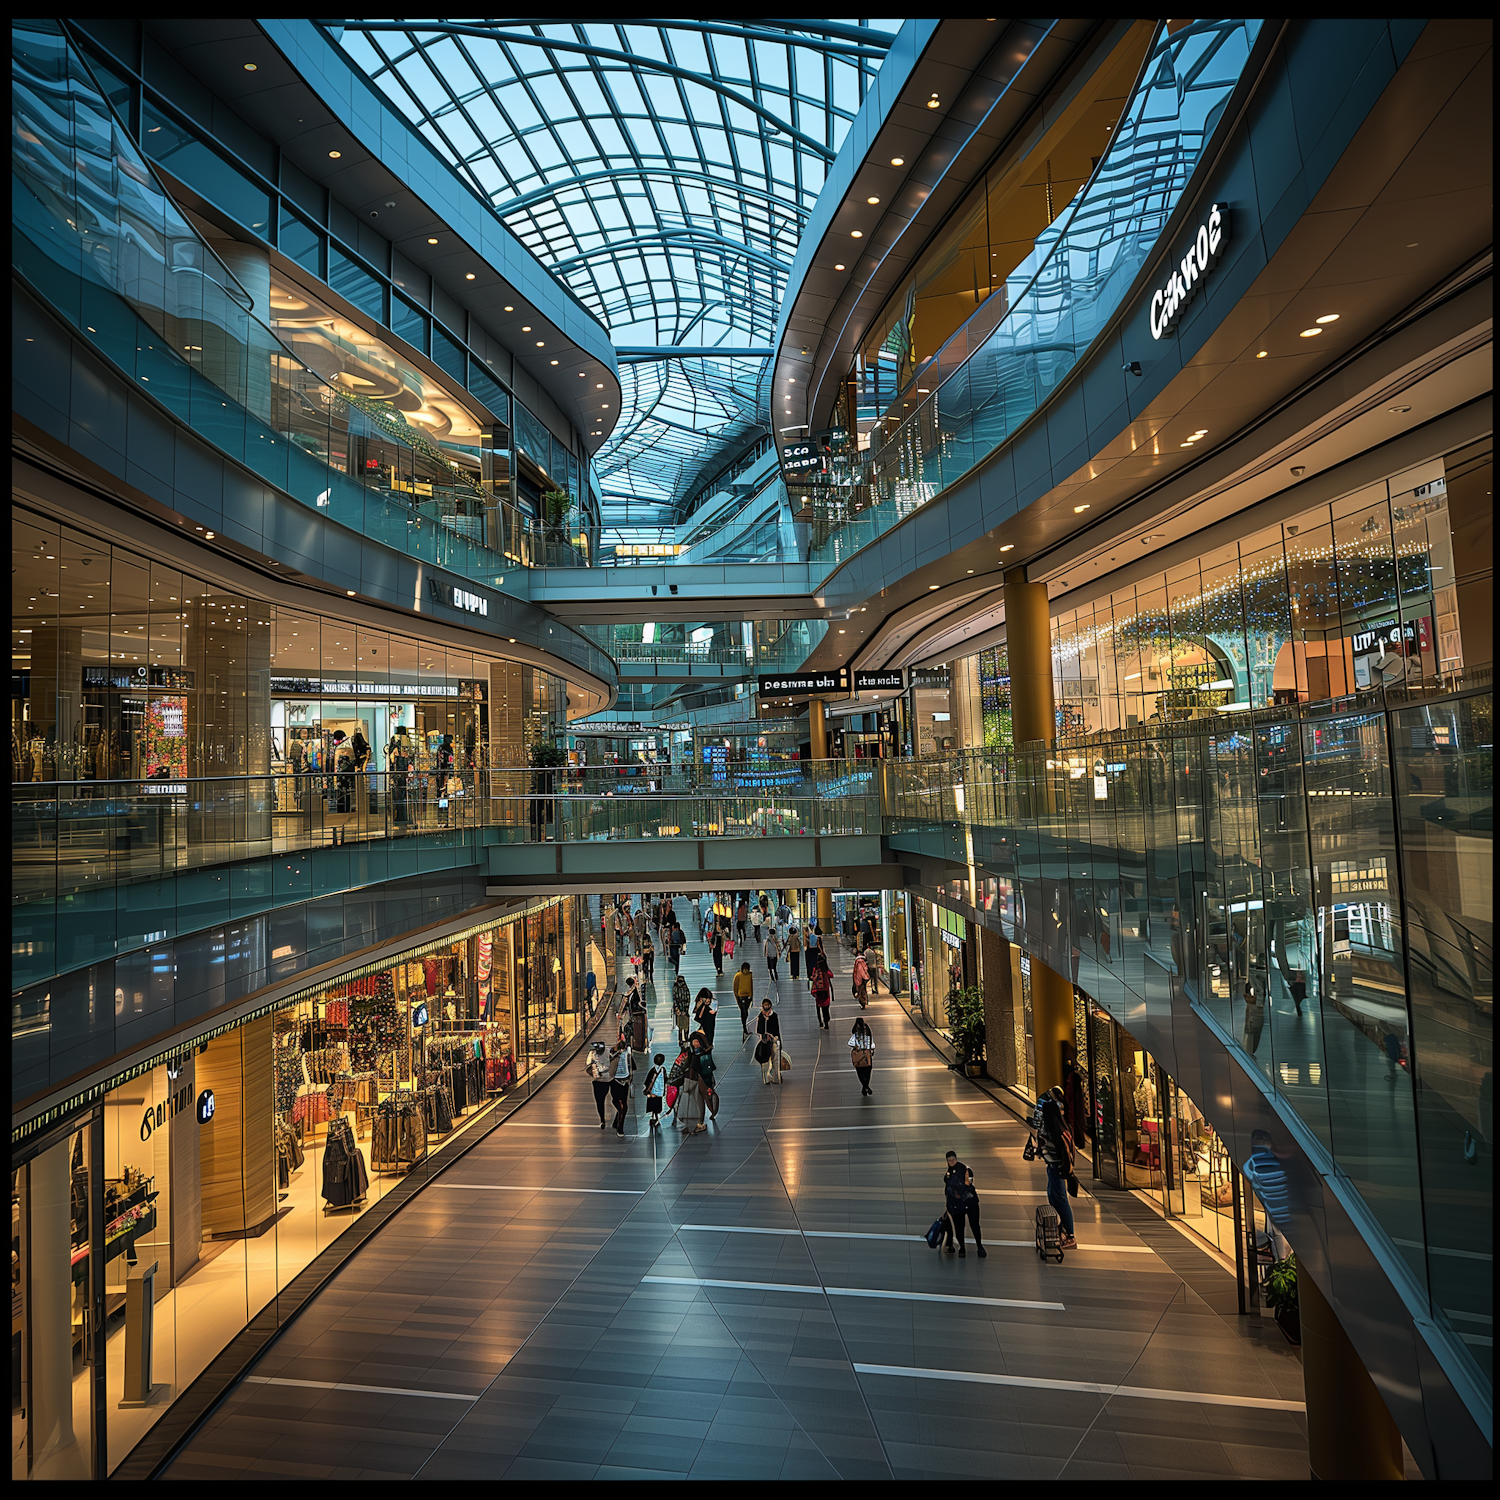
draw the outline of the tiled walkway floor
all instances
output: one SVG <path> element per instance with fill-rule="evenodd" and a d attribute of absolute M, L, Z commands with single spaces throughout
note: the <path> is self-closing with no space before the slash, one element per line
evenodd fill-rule
<path fill-rule="evenodd" d="M 705 1136 L 649 1135 L 635 1112 L 625 1140 L 599 1128 L 585 1076 L 560 1078 L 427 1189 L 346 1266 L 268 1352 L 169 1470 L 169 1478 L 710 1478 L 1306 1478 L 1301 1364 L 1271 1326 L 1219 1314 L 1098 1199 L 1078 1199 L 1079 1251 L 1044 1267 L 1031 1248 L 1034 1206 L 1045 1199 L 1044 1171 L 1021 1160 L 1025 1129 L 943 1066 L 894 1001 L 882 995 L 867 1012 L 878 1043 L 874 1098 L 861 1098 L 845 1044 L 856 1007 L 839 983 L 832 1031 L 820 1033 L 806 986 L 783 975 L 774 992 L 792 1065 L 781 1086 L 766 1086 L 739 1034 L 726 963 L 716 1050 L 723 1108 Z M 942 1154 L 951 1147 L 975 1170 L 989 1258 L 935 1255 L 919 1237 L 941 1207 Z M 671 1053 L 670 970 L 658 965 L 652 1049 Z M 694 990 L 714 977 L 704 945 L 691 940 L 683 969 Z M 772 987 L 756 960 L 757 998 Z"/>

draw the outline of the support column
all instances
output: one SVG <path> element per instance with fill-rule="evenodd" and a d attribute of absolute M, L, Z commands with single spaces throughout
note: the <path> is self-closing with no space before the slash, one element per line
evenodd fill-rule
<path fill-rule="evenodd" d="M 30 1294 L 28 1339 L 31 1365 L 29 1421 L 32 1429 L 33 1457 L 31 1479 L 89 1480 L 89 1457 L 77 1438 L 74 1423 L 72 1336 L 71 1203 L 71 1143 L 64 1140 L 29 1163 Z"/>
<path fill-rule="evenodd" d="M 824 699 L 814 697 L 809 700 L 809 720 L 812 756 L 815 761 L 827 760 L 829 754 Z M 816 893 L 817 923 L 826 938 L 831 934 L 833 922 L 833 907 L 831 890 L 825 887 L 818 887 Z"/>
<path fill-rule="evenodd" d="M 1397 1426 L 1334 1311 L 1299 1259 L 1297 1281 L 1311 1476 L 1314 1480 L 1359 1481 L 1402 1480 L 1404 1475 L 1401 1437 Z"/>
<path fill-rule="evenodd" d="M 1007 660 L 1010 672 L 1013 737 L 1016 746 L 1039 739 L 1050 745 L 1056 736 L 1054 692 L 1046 585 L 1027 581 L 1025 567 L 1009 570 L 1004 576 L 1004 596 Z"/>
<path fill-rule="evenodd" d="M 1032 1020 L 1036 1063 L 1036 1085 L 1039 1096 L 1051 1088 L 1062 1084 L 1065 1049 L 1075 1045 L 1073 989 L 1069 980 L 1059 975 L 1033 953 L 1031 957 L 1031 977 Z"/>
<path fill-rule="evenodd" d="M 218 243 L 215 247 L 226 265 L 252 300 L 252 316 L 267 327 L 271 320 L 270 297 L 270 266 L 268 250 L 259 245 L 233 241 Z M 247 408 L 264 422 L 270 423 L 272 413 L 272 377 L 269 352 L 264 335 L 252 336 L 247 352 L 246 385 L 244 395 Z"/>

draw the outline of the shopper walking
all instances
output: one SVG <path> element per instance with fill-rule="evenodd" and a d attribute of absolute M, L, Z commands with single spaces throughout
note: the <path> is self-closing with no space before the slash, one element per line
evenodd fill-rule
<path fill-rule="evenodd" d="M 810 979 L 813 1000 L 816 1005 L 820 1028 L 831 1029 L 832 977 L 823 954 L 819 951 L 812 956 L 817 961 L 810 964 Z"/>
<path fill-rule="evenodd" d="M 629 1006 L 630 1044 L 633 1050 L 643 1053 L 647 1047 L 647 1007 L 643 993 L 639 990 L 635 990 Z"/>
<path fill-rule="evenodd" d="M 763 1084 L 781 1083 L 781 1061 L 779 1017 L 768 997 L 761 1001 L 761 1010 L 757 1023 L 758 1044 L 755 1052 L 756 1060 L 762 1065 Z"/>
<path fill-rule="evenodd" d="M 609 1087 L 615 1114 L 613 1123 L 617 1134 L 623 1136 L 625 1132 L 625 1120 L 630 1098 L 630 1075 L 634 1064 L 630 1047 L 623 1042 L 610 1053 L 611 1069 Z"/>
<path fill-rule="evenodd" d="M 689 1043 L 698 1071 L 700 1086 L 707 1120 L 717 1116 L 719 1104 L 716 1088 L 716 1065 L 709 1040 L 702 1032 L 690 1036 Z"/>
<path fill-rule="evenodd" d="M 803 941 L 801 929 L 793 924 L 788 931 L 786 941 L 786 951 L 788 956 L 791 979 L 796 980 L 800 977 L 800 965 L 803 949 Z"/>
<path fill-rule="evenodd" d="M 685 1134 L 694 1134 L 705 1130 L 704 1120 L 705 1106 L 698 1059 L 690 1042 L 675 1062 L 669 1075 L 669 1082 L 676 1085 L 675 1121 Z"/>
<path fill-rule="evenodd" d="M 861 1084 L 862 1095 L 868 1096 L 873 1093 L 870 1083 L 873 1066 L 875 1044 L 869 1026 L 861 1015 L 855 1019 L 848 1043 L 851 1054 L 851 1060 Z"/>
<path fill-rule="evenodd" d="M 634 951 L 638 956 L 641 950 L 641 943 L 646 934 L 647 921 L 644 907 L 635 911 L 632 920 L 632 928 L 634 940 Z"/>
<path fill-rule="evenodd" d="M 713 1045 L 717 1014 L 717 1000 L 713 990 L 703 986 L 695 996 L 694 1021 L 698 1027 L 704 1034 L 711 1049 Z"/>
<path fill-rule="evenodd" d="M 716 974 L 721 977 L 723 973 L 724 945 L 723 933 L 716 925 L 710 939 L 710 948 Z"/>
<path fill-rule="evenodd" d="M 1069 1179 L 1073 1179 L 1074 1159 L 1073 1143 L 1062 1114 L 1063 1098 L 1061 1088 L 1054 1088 L 1041 1097 L 1033 1122 L 1036 1132 L 1039 1150 L 1047 1169 L 1047 1197 L 1058 1215 L 1062 1234 L 1060 1243 L 1064 1249 L 1075 1248 L 1074 1221 L 1068 1190 Z"/>
<path fill-rule="evenodd" d="M 763 912 L 761 906 L 757 903 L 752 907 L 751 916 L 753 939 L 758 946 L 762 941 L 762 934 Z"/>
<path fill-rule="evenodd" d="M 601 1129 L 606 1126 L 605 1101 L 610 1093 L 610 1081 L 612 1069 L 605 1043 L 597 1040 L 592 1045 L 585 1062 L 585 1071 L 592 1084 Z"/>
<path fill-rule="evenodd" d="M 764 945 L 765 955 L 769 976 L 773 984 L 777 979 L 777 968 L 781 950 L 781 944 L 773 927 L 768 929 Z"/>
<path fill-rule="evenodd" d="M 863 1009 L 867 1005 L 870 976 L 869 966 L 863 951 L 856 957 L 852 971 L 852 986 L 853 994 Z"/>
<path fill-rule="evenodd" d="M 649 931 L 643 931 L 639 941 L 643 983 L 654 983 L 654 968 L 655 948 Z"/>
<path fill-rule="evenodd" d="M 982 1244 L 979 1220 L 979 1202 L 971 1170 L 957 1158 L 956 1153 L 949 1151 L 946 1155 L 946 1168 L 944 1183 L 947 1214 L 953 1231 L 946 1249 L 952 1254 L 956 1237 L 957 1255 L 965 1257 L 964 1229 L 966 1220 L 971 1228 L 979 1256 L 984 1259 L 987 1254 Z"/>
<path fill-rule="evenodd" d="M 743 1037 L 748 1037 L 748 1016 L 753 997 L 753 980 L 748 962 L 743 962 L 733 981 L 733 993 L 741 1015 Z"/>
<path fill-rule="evenodd" d="M 652 1130 L 659 1129 L 666 1086 L 666 1078 L 665 1055 L 657 1052 L 653 1059 L 653 1065 L 646 1076 L 643 1087 L 648 1115 L 648 1129 Z"/>
<path fill-rule="evenodd" d="M 747 936 L 748 902 L 741 898 L 736 911 L 736 928 L 738 941 L 744 942 Z"/>
<path fill-rule="evenodd" d="M 680 925 L 674 918 L 671 923 L 668 940 L 670 959 L 674 974 L 679 974 L 682 954 L 686 944 L 685 935 Z"/>
<path fill-rule="evenodd" d="M 679 974 L 674 980 L 672 994 L 673 1020 L 679 1035 L 680 1044 L 685 1045 L 691 1030 L 691 1016 L 692 1004 L 691 993 L 687 980 Z"/>

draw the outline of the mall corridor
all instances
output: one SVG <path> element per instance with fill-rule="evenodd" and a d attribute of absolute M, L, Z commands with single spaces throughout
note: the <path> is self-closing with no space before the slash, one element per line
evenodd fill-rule
<path fill-rule="evenodd" d="M 1060 1265 L 1039 1263 L 1032 1244 L 1034 1207 L 1046 1198 L 1043 1165 L 1024 1162 L 1025 1127 L 947 1067 L 895 1000 L 881 992 L 867 1012 L 877 1043 L 873 1098 L 861 1097 L 846 1043 L 856 1008 L 839 954 L 831 1031 L 820 1032 L 804 980 L 771 982 L 755 957 L 756 998 L 774 996 L 791 1064 L 780 1086 L 763 1084 L 728 990 L 738 954 L 717 986 L 720 1114 L 705 1136 L 647 1132 L 637 1076 L 625 1140 L 599 1128 L 580 1059 L 426 1189 L 345 1266 L 286 1329 L 165 1472 L 170 1479 L 924 1479 L 1303 1479 L 1308 1469 L 1301 1365 L 1272 1322 L 1233 1317 L 1233 1277 L 1182 1238 L 1165 1260 L 1125 1223 L 1137 1200 L 1077 1199 L 1078 1248 Z M 989 1257 L 935 1255 L 920 1237 L 942 1206 L 943 1154 L 952 1148 L 974 1169 Z M 674 1057 L 669 967 L 660 963 L 652 992 L 651 1049 Z M 692 902 L 677 900 L 689 940 L 682 971 L 694 990 L 715 980 L 707 948 L 693 935 Z"/>

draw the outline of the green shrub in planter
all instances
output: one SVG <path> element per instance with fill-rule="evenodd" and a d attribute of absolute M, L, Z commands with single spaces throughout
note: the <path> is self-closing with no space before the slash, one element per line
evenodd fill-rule
<path fill-rule="evenodd" d="M 966 1068 L 982 1064 L 985 1054 L 985 1027 L 983 991 L 976 986 L 966 986 L 950 992 L 947 1002 L 949 1020 L 947 1035 L 960 1061 Z"/>
<path fill-rule="evenodd" d="M 1276 1322 L 1290 1342 L 1300 1345 L 1300 1315 L 1298 1297 L 1296 1256 L 1294 1252 L 1285 1259 L 1273 1263 L 1268 1272 L 1265 1287 L 1265 1301 L 1273 1312 Z"/>

